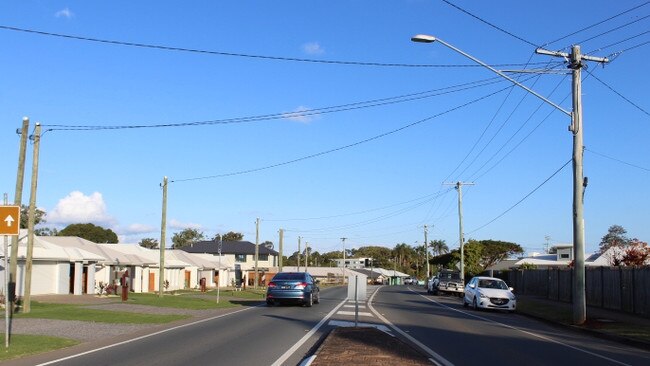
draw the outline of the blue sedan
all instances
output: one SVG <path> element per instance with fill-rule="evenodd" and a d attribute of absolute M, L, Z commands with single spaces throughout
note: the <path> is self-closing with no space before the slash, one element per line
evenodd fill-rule
<path fill-rule="evenodd" d="M 266 299 L 267 305 L 271 306 L 277 303 L 299 303 L 305 306 L 309 307 L 320 302 L 319 293 L 318 280 L 314 280 L 312 276 L 308 273 L 302 272 L 281 272 L 276 274 L 268 285 L 266 295 Z"/>

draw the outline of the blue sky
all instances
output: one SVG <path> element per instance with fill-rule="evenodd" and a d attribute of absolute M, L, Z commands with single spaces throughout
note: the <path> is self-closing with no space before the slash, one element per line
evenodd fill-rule
<path fill-rule="evenodd" d="M 650 173 L 650 111 L 647 64 L 650 54 L 650 4 L 643 1 L 574 3 L 562 1 L 450 1 L 474 17 L 440 0 L 356 1 L 227 1 L 173 2 L 3 1 L 0 5 L 0 100 L 2 175 L 0 187 L 13 201 L 19 137 L 15 132 L 24 116 L 43 125 L 37 203 L 47 214 L 48 226 L 61 228 L 71 223 L 90 222 L 115 230 L 122 243 L 136 243 L 143 237 L 160 238 L 162 179 L 168 175 L 168 235 L 191 226 L 211 237 L 219 232 L 238 231 L 255 242 L 255 218 L 261 218 L 260 240 L 278 242 L 278 229 L 285 228 L 285 245 L 293 252 L 299 237 L 320 252 L 340 250 L 343 236 L 348 247 L 423 243 L 423 225 L 429 225 L 429 239 L 444 239 L 452 249 L 458 247 L 457 192 L 445 183 L 460 181 L 476 183 L 462 188 L 465 238 L 514 241 L 530 252 L 541 252 L 545 244 L 572 243 L 572 175 L 570 163 L 572 146 L 568 117 L 504 80 L 439 44 L 415 44 L 409 38 L 418 33 L 432 34 L 501 70 L 553 68 L 558 74 L 510 74 L 569 111 L 571 82 L 562 59 L 533 54 L 536 46 L 568 52 L 572 44 L 581 44 L 583 53 L 605 57 L 624 50 L 605 68 L 591 62 L 583 74 L 584 168 L 590 182 L 585 194 L 586 250 L 592 253 L 611 224 L 623 225 L 630 236 L 649 241 L 648 217 Z M 78 126 L 143 126 L 139 128 L 67 130 Z M 23 203 L 28 203 L 31 171 L 27 170 Z M 191 125 L 187 123 L 219 120 L 231 122 Z M 32 167 L 30 145 L 26 166 Z M 124 43 L 166 47 L 140 47 Z"/>

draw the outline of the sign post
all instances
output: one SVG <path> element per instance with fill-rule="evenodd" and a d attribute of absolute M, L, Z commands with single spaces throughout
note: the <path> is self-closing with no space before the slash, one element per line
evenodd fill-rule
<path fill-rule="evenodd" d="M 0 235 L 4 235 L 4 269 L 5 285 L 4 289 L 5 303 L 5 348 L 9 348 L 9 317 L 10 311 L 9 290 L 8 259 L 8 236 L 18 236 L 20 227 L 20 206 L 8 206 L 0 206 Z M 6 204 L 7 198 L 5 193 L 4 203 Z"/>

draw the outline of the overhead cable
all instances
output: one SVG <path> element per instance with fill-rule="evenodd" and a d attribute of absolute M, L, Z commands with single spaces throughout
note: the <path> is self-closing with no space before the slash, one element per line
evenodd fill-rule
<path fill-rule="evenodd" d="M 451 68 L 480 67 L 480 65 L 470 64 L 417 64 L 395 63 L 366 62 L 360 61 L 324 60 L 276 56 L 259 55 L 239 53 L 207 50 L 150 44 L 103 39 L 83 36 L 79 36 L 57 33 L 0 25 L 0 29 L 5 30 L 69 39 L 107 44 L 171 51 L 186 52 L 212 55 L 237 57 L 257 59 L 311 63 L 332 64 L 360 66 L 393 67 L 435 68 Z M 497 66 L 520 66 L 520 64 L 502 64 Z"/>
<path fill-rule="evenodd" d="M 627 10 L 620 13 L 598 22 L 593 24 L 571 33 L 552 41 L 546 43 L 541 47 L 545 47 L 551 44 L 556 43 L 567 38 L 597 26 L 611 20 L 642 7 L 646 5 L 650 4 L 650 0 L 644 3 Z"/>
<path fill-rule="evenodd" d="M 572 162 L 573 159 L 569 159 L 567 162 L 558 169 L 550 176 L 546 179 L 534 189 L 526 195 L 516 203 L 499 215 L 490 221 L 483 225 L 471 231 L 467 232 L 467 234 L 473 233 L 489 225 L 497 220 L 502 217 L 529 197 L 550 180 L 568 165 Z"/>

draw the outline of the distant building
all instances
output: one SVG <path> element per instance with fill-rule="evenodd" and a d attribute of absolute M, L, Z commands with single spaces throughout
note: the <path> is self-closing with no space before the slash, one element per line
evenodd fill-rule
<path fill-rule="evenodd" d="M 342 258 L 338 259 L 334 259 L 337 267 L 353 269 L 370 268 L 372 264 L 372 258 L 368 257 L 361 258 L 346 258 L 344 261 Z"/>

